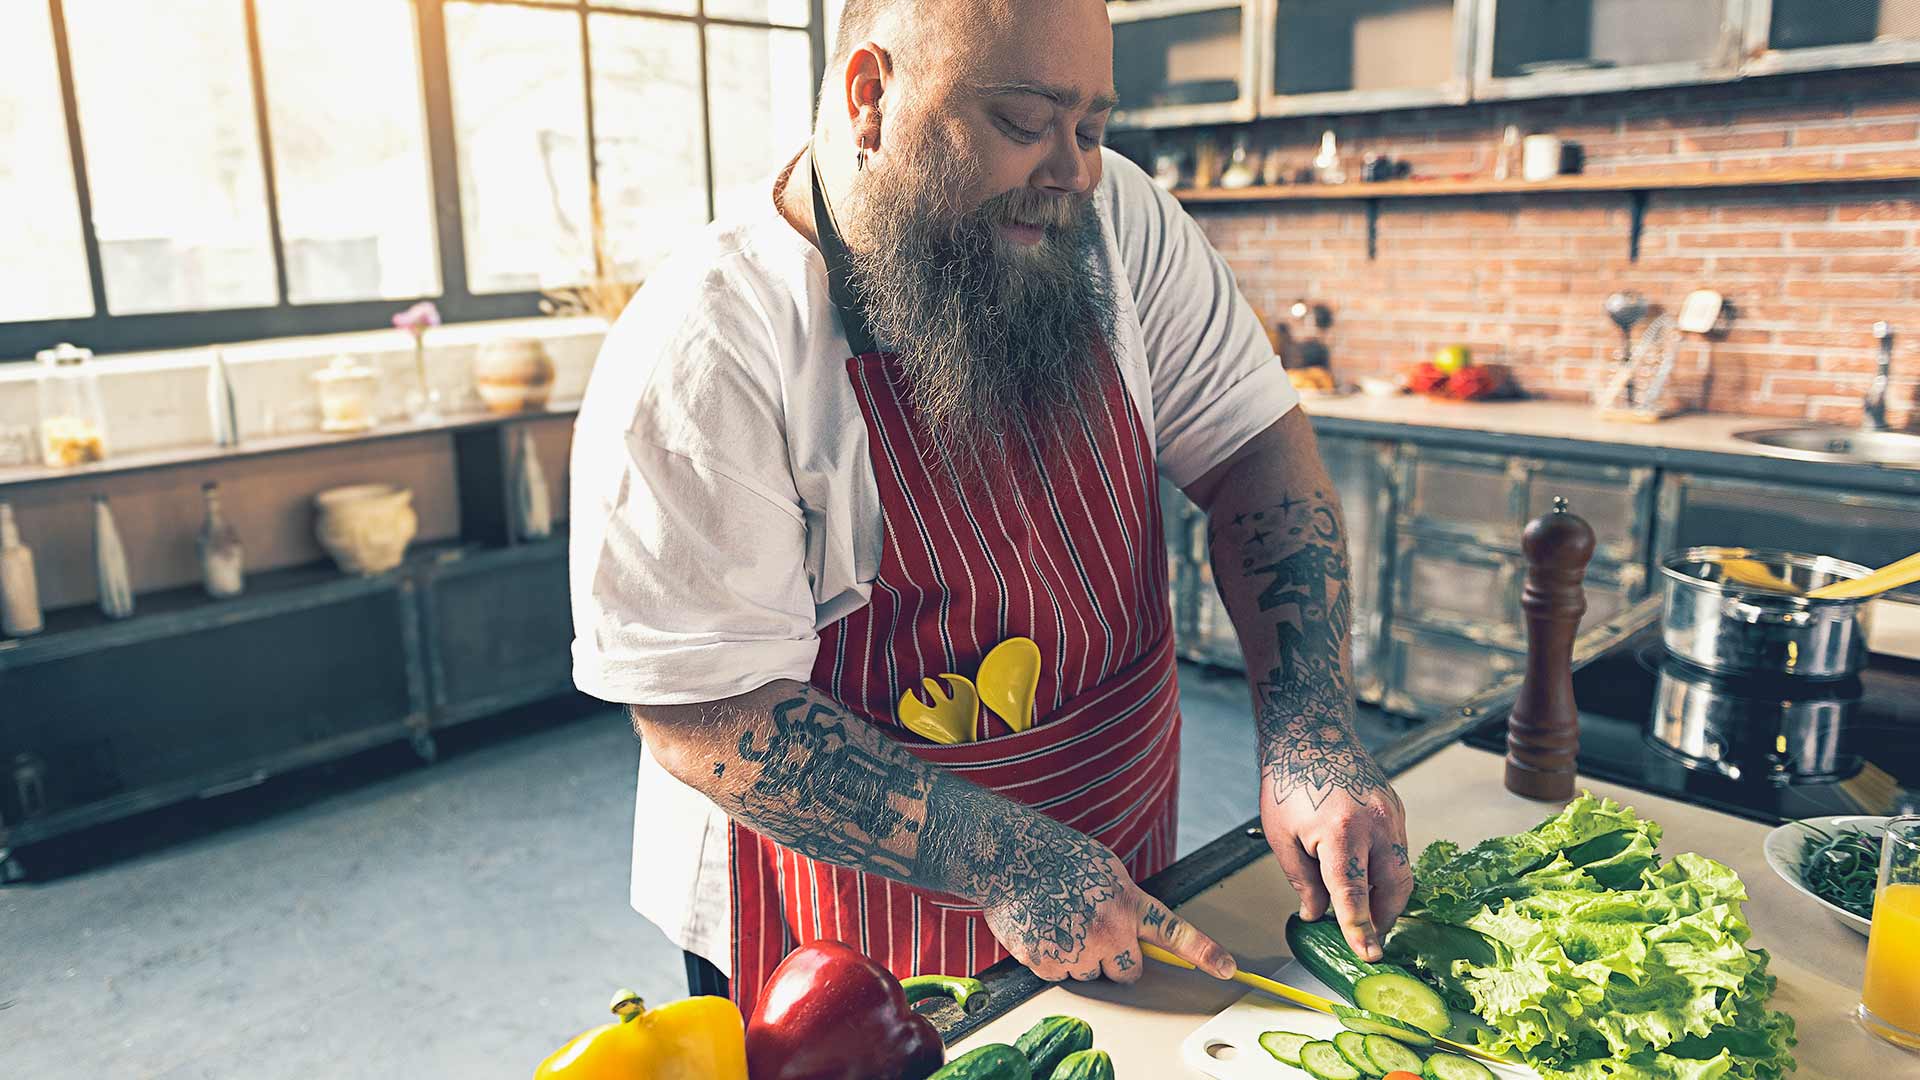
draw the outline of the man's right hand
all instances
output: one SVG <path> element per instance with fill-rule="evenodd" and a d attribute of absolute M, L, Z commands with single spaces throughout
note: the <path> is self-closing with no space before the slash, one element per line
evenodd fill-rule
<path fill-rule="evenodd" d="M 989 925 L 1001 945 L 1039 977 L 1050 982 L 1072 978 L 1086 982 L 1103 976 L 1127 984 L 1139 979 L 1146 962 L 1139 943 L 1152 943 L 1196 964 L 1201 970 L 1223 979 L 1232 977 L 1236 964 L 1226 950 L 1136 885 L 1119 859 L 1100 843 L 1060 825 L 1046 844 L 1020 851 L 999 882 L 1003 897 L 983 908 Z"/>

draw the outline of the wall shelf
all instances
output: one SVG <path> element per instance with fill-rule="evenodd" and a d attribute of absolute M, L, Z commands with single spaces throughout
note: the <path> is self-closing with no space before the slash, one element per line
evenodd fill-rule
<path fill-rule="evenodd" d="M 1365 203 L 1368 260 L 1377 258 L 1380 201 L 1394 199 L 1547 194 L 1614 193 L 1629 195 L 1631 210 L 1628 259 L 1638 260 L 1649 196 L 1651 192 L 1726 189 L 1746 189 L 1803 185 L 1837 185 L 1920 182 L 1920 166 L 1880 166 L 1849 169 L 1787 169 L 1721 173 L 1697 171 L 1563 176 L 1544 181 L 1421 179 L 1335 185 L 1294 185 L 1174 190 L 1173 196 L 1188 205 L 1222 205 L 1322 201 L 1361 201 Z"/>
<path fill-rule="evenodd" d="M 1258 186 L 1236 189 L 1177 189 L 1172 194 L 1183 203 L 1199 204 L 1435 198 L 1514 194 L 1595 193 L 1748 188 L 1798 185 L 1876 183 L 1920 180 L 1920 166 L 1889 166 L 1839 170 L 1829 169 L 1769 170 L 1721 173 L 1692 171 L 1668 173 L 1563 176 L 1540 182 L 1479 180 L 1419 179 L 1333 185 Z"/>

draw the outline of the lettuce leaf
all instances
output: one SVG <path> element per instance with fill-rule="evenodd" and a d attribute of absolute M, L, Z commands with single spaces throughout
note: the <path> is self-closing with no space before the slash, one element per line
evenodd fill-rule
<path fill-rule="evenodd" d="M 1614 802 L 1586 795 L 1527 833 L 1490 839 L 1466 851 L 1444 841 L 1422 852 L 1407 917 L 1386 942 L 1395 960 L 1421 970 L 1455 1005 L 1468 1007 L 1491 1027 L 1477 1037 L 1493 1053 L 1520 1056 L 1550 1080 L 1773 1080 L 1794 1068 L 1792 1018 L 1765 1007 L 1775 985 L 1764 950 L 1748 948 L 1744 887 L 1732 869 L 1702 856 L 1684 853 L 1662 863 L 1656 853 L 1661 829 Z"/>

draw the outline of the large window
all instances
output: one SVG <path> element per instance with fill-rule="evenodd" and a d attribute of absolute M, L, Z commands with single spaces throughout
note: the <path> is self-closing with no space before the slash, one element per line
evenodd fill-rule
<path fill-rule="evenodd" d="M 713 219 L 762 209 L 762 181 L 805 141 L 833 0 L 166 0 L 6 0 L 0 3 L 0 359 L 17 359 L 62 339 L 115 351 L 382 326 L 400 302 L 432 297 L 451 321 L 534 314 L 541 290 L 583 282 L 600 266 L 625 279 L 643 278 L 672 247 Z"/>

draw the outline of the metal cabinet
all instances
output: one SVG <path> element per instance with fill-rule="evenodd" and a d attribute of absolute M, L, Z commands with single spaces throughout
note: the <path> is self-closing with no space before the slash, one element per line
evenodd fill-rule
<path fill-rule="evenodd" d="M 1517 554 L 1525 522 L 1551 510 L 1556 495 L 1567 498 L 1570 508 L 1589 522 L 1597 534 L 1596 559 L 1626 564 L 1644 561 L 1651 530 L 1655 473 L 1653 469 L 1435 449 L 1408 446 L 1399 457 L 1400 519 L 1403 528 L 1430 536 Z"/>
<path fill-rule="evenodd" d="M 1256 73 L 1260 52 L 1254 17 L 1259 4 L 1217 0 L 1114 0 L 1106 6 L 1114 33 L 1114 74 L 1121 105 L 1110 121 L 1116 129 L 1190 125 L 1252 120 L 1256 113 Z"/>
<path fill-rule="evenodd" d="M 1687 547 L 1703 545 L 1761 547 L 1825 554 L 1870 566 L 1884 565 L 1920 550 L 1920 498 L 1887 494 L 1858 494 L 1766 482 L 1670 473 L 1660 483 L 1658 549 L 1661 557 Z M 1893 595 L 1920 602 L 1920 586 L 1912 586 Z"/>
<path fill-rule="evenodd" d="M 1384 658 L 1385 691 L 1382 700 L 1388 711 L 1411 716 L 1430 716 L 1450 711 L 1502 678 L 1521 670 L 1525 655 L 1445 634 L 1433 633 L 1396 623 L 1389 631 Z"/>
<path fill-rule="evenodd" d="M 565 545 L 543 544 L 476 552 L 423 571 L 422 618 L 434 725 L 447 725 L 567 692 L 571 687 L 571 619 Z"/>
<path fill-rule="evenodd" d="M 1748 13 L 1746 0 L 1592 0 L 1483 0 L 1477 39 L 1474 95 L 1482 99 L 1584 93 L 1621 89 L 1718 81 L 1738 78 Z"/>

